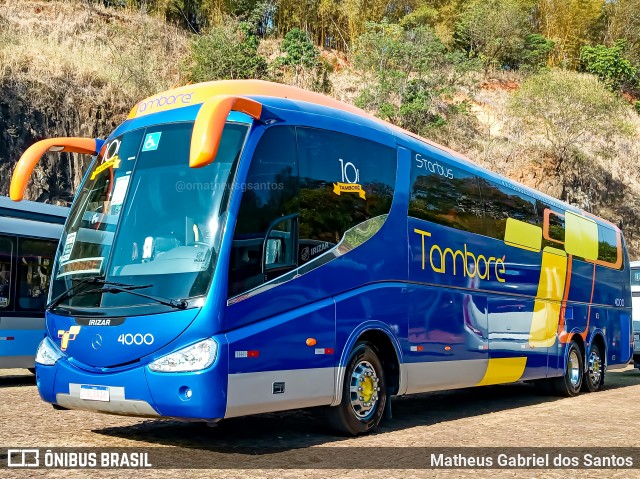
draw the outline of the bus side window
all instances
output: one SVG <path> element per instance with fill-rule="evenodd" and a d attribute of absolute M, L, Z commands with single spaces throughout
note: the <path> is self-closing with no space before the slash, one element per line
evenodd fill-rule
<path fill-rule="evenodd" d="M 564 250 L 565 238 L 565 211 L 561 210 L 554 206 L 549 205 L 539 200 L 536 200 L 536 208 L 538 219 L 542 227 L 543 233 L 542 244 L 542 248 L 549 246 L 557 249 Z"/>
<path fill-rule="evenodd" d="M 397 168 L 396 150 L 369 140 L 337 132 L 310 128 L 297 128 L 297 134 L 300 169 L 300 188 L 299 263 L 304 264 L 324 254 L 340 242 L 348 230 L 372 218 L 388 214 L 392 204 Z"/>
<path fill-rule="evenodd" d="M 7 237 L 0 237 L 0 310 L 4 311 L 13 309 L 11 298 L 11 269 L 12 265 L 11 261 L 14 250 L 14 245 L 13 240 Z"/>
<path fill-rule="evenodd" d="M 505 236 L 506 224 L 507 218 L 512 218 L 520 221 L 526 223 L 539 226 L 540 222 L 536 208 L 536 200 L 528 195 L 505 186 L 490 182 L 480 177 L 479 182 L 484 204 L 486 235 L 498 239 L 503 240 Z"/>
<path fill-rule="evenodd" d="M 413 152 L 411 172 L 412 182 L 409 206 L 409 216 L 465 231 L 483 234 L 483 214 L 482 203 L 476 176 L 470 173 L 419 153 Z"/>
<path fill-rule="evenodd" d="M 228 297 L 232 297 L 247 291 L 264 283 L 263 264 L 266 252 L 269 259 L 273 259 L 277 245 L 275 241 L 267 242 L 265 238 L 271 227 L 279 218 L 298 213 L 298 169 L 297 165 L 295 128 L 287 126 L 273 126 L 265 131 L 254 151 L 246 182 L 240 186 L 243 192 L 235 229 L 229 266 Z M 265 251 L 265 244 L 272 249 Z M 273 235 L 280 234 L 270 229 Z"/>
<path fill-rule="evenodd" d="M 52 241 L 19 238 L 17 262 L 18 306 L 19 310 L 44 312 L 54 258 L 57 244 Z"/>
<path fill-rule="evenodd" d="M 602 224 L 598 223 L 598 238 L 599 242 L 598 253 L 598 261 L 604 262 L 610 267 L 614 267 L 617 263 L 619 255 L 617 233 L 612 229 Z"/>

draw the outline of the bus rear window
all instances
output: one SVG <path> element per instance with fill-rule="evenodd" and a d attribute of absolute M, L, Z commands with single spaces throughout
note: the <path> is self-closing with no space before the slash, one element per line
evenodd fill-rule
<path fill-rule="evenodd" d="M 618 258 L 618 254 L 617 235 L 615 231 L 601 224 L 598 224 L 598 238 L 599 242 L 598 251 L 598 260 L 616 265 Z"/>

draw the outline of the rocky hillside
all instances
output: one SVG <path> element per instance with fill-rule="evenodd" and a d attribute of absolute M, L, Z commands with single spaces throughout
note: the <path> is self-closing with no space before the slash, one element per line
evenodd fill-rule
<path fill-rule="evenodd" d="M 103 8 L 87 2 L 14 0 L 0 3 L 0 194 L 7 195 L 11 172 L 21 153 L 36 140 L 54 136 L 78 136 L 103 137 L 122 121 L 135 102 L 146 95 L 187 82 L 183 67 L 189 58 L 190 33 L 141 12 Z M 580 154 L 559 162 L 544 146 L 545 140 L 540 131 L 533 131 L 521 120 L 511 116 L 507 104 L 511 95 L 518 90 L 523 80 L 521 74 L 482 72 L 470 85 L 458 91 L 458 99 L 470 105 L 468 114 L 433 132 L 433 139 L 464 153 L 471 159 L 493 170 L 606 218 L 622 227 L 634 259 L 640 256 L 640 124 L 640 117 L 629 110 L 627 121 L 629 134 L 586 143 Z M 86 158 L 65 154 L 44 159 L 38 167 L 28 193 L 28 199 L 63 204 L 70 201 L 86 166 Z M 321 55 L 335 66 L 329 76 L 333 97 L 352 102 L 362 89 L 362 81 L 344 55 L 324 50 Z M 278 57 L 280 41 L 273 38 L 262 42 L 259 51 L 265 51 L 265 58 Z M 281 81 L 293 81 L 285 76 Z"/>
<path fill-rule="evenodd" d="M 0 195 L 8 194 L 11 173 L 16 161 L 29 145 L 40 139 L 59 136 L 104 137 L 120 123 L 138 99 L 180 82 L 178 64 L 165 58 L 184 57 L 186 50 L 186 37 L 176 28 L 147 16 L 94 7 L 85 2 L 41 1 L 0 2 Z M 45 157 L 37 167 L 27 194 L 27 199 L 63 204 L 70 202 L 89 158 L 80 155 L 64 154 Z"/>

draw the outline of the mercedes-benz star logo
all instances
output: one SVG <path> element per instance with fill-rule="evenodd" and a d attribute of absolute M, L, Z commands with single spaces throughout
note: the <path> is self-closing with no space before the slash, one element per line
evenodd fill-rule
<path fill-rule="evenodd" d="M 96 334 L 93 338 L 91 344 L 93 349 L 96 350 L 100 349 L 102 346 L 102 337 L 100 334 Z"/>

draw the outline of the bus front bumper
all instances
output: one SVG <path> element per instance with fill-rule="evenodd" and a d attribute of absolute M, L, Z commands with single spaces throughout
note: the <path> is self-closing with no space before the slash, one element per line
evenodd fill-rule
<path fill-rule="evenodd" d="M 224 417 L 226 406 L 226 376 L 223 380 L 213 367 L 198 372 L 182 373 L 156 373 L 143 366 L 124 371 L 112 372 L 91 372 L 79 368 L 62 358 L 53 366 L 36 365 L 36 380 L 40 396 L 44 401 L 70 409 L 77 409 L 122 415 L 171 418 L 189 421 L 199 421 L 214 422 Z M 81 392 L 89 387 L 100 389 L 103 393 L 100 399 L 88 399 L 81 397 Z"/>

